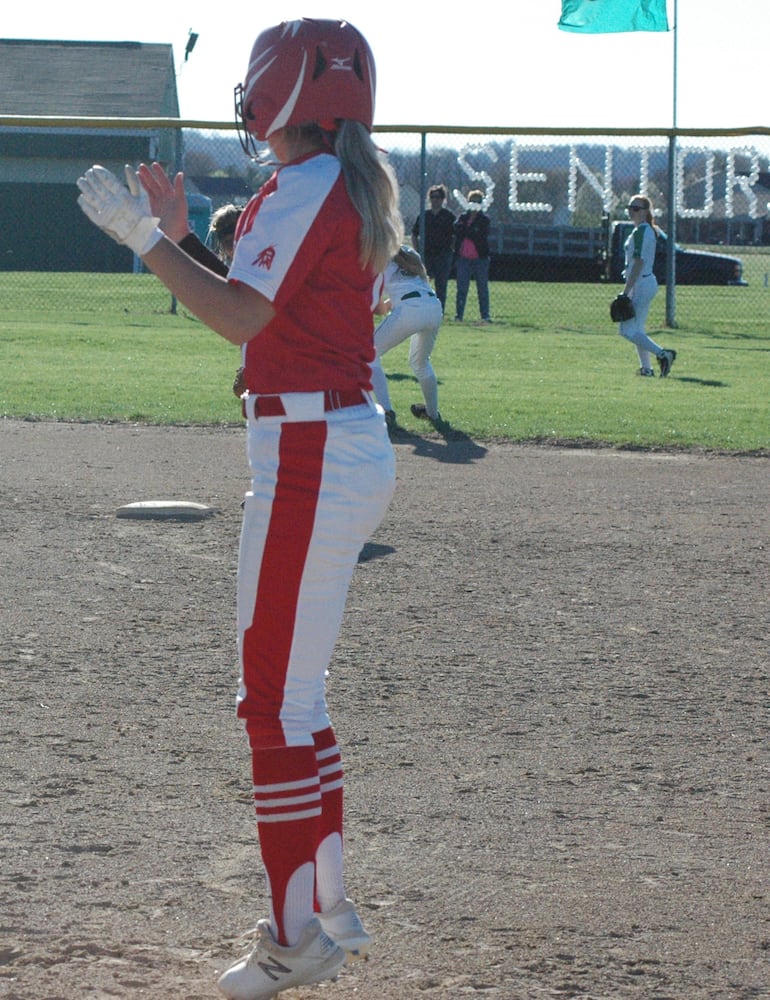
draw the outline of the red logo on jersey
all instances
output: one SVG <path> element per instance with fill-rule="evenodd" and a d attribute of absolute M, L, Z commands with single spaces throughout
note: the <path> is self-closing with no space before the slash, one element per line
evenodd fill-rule
<path fill-rule="evenodd" d="M 269 246 L 260 252 L 253 262 L 253 265 L 270 271 L 275 255 L 275 249 L 273 246 Z"/>

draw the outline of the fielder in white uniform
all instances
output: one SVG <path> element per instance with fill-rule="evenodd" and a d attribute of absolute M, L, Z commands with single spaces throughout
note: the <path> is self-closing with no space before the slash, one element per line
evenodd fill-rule
<path fill-rule="evenodd" d="M 385 411 L 388 424 L 392 427 L 397 421 L 380 357 L 410 336 L 409 363 L 423 394 L 424 404 L 412 404 L 411 411 L 414 416 L 432 421 L 440 420 L 437 378 L 431 363 L 431 356 L 443 315 L 441 304 L 430 285 L 425 267 L 419 254 L 410 247 L 403 245 L 382 273 L 380 300 L 375 312 L 386 315 L 375 332 L 376 358 L 372 365 L 372 385 L 378 401 Z"/>
<path fill-rule="evenodd" d="M 621 322 L 618 332 L 636 346 L 640 364 L 639 375 L 649 377 L 655 377 L 650 361 L 653 353 L 658 360 L 661 377 L 667 377 L 676 355 L 676 351 L 664 349 L 646 334 L 645 328 L 650 306 L 658 290 L 658 282 L 653 272 L 657 242 L 651 201 L 646 197 L 639 195 L 633 197 L 627 207 L 627 211 L 634 223 L 634 228 L 625 243 L 624 293 L 632 300 L 635 313 L 634 318 Z"/>

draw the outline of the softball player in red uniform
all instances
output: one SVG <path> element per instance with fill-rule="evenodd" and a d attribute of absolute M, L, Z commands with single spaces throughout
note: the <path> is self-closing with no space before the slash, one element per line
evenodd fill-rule
<path fill-rule="evenodd" d="M 245 498 L 238 576 L 238 640 L 241 668 L 237 710 L 248 733 L 260 846 L 270 893 L 270 919 L 260 921 L 253 950 L 220 976 L 219 989 L 232 1000 L 263 1000 L 285 989 L 334 977 L 348 954 L 365 952 L 370 940 L 344 888 L 342 851 L 343 773 L 337 741 L 326 710 L 325 680 L 359 550 L 384 515 L 394 487 L 394 459 L 383 418 L 371 395 L 374 283 L 403 238 L 395 182 L 371 140 L 376 77 L 368 42 L 347 22 L 301 19 L 266 30 L 255 41 L 245 82 L 235 90 L 246 152 L 265 139 L 281 166 L 245 209 L 239 222 L 234 257 L 228 278 L 219 278 L 185 254 L 170 231 L 184 192 L 180 175 L 171 186 L 157 166 L 139 168 L 145 194 L 128 170 L 129 190 L 103 168 L 93 167 L 79 181 L 81 207 L 92 220 L 135 251 L 181 301 L 221 336 L 242 346 L 251 488 Z"/>

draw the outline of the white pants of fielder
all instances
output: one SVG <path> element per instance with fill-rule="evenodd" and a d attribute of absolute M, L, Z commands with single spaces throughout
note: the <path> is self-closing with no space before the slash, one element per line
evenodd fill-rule
<path fill-rule="evenodd" d="M 661 355 L 663 348 L 646 335 L 645 328 L 650 306 L 658 290 L 658 283 L 653 273 L 638 279 L 630 297 L 634 307 L 635 315 L 632 319 L 622 322 L 619 327 L 619 334 L 633 343 L 636 347 L 641 369 L 651 369 L 651 353 L 657 357 Z"/>
<path fill-rule="evenodd" d="M 430 358 L 443 316 L 441 304 L 435 296 L 423 295 L 395 303 L 392 311 L 382 321 L 377 328 L 374 341 L 377 356 L 372 365 L 372 384 L 378 401 L 385 411 L 393 410 L 387 383 L 387 379 L 381 364 L 381 356 L 410 336 L 409 364 L 421 388 L 428 416 L 434 420 L 439 413 L 437 380 Z"/>

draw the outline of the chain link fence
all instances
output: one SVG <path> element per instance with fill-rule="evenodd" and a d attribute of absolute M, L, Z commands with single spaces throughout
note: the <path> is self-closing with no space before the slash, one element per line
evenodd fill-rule
<path fill-rule="evenodd" d="M 770 302 L 770 128 L 671 132 L 551 130 L 523 133 L 504 129 L 466 130 L 393 126 L 376 129 L 375 140 L 386 152 L 399 180 L 402 213 L 407 241 L 427 206 L 428 187 L 442 183 L 448 194 L 446 206 L 457 216 L 466 209 L 469 190 L 481 190 L 490 222 L 492 319 L 515 324 L 525 315 L 547 314 L 555 286 L 569 283 L 571 296 L 595 296 L 597 287 L 610 286 L 614 295 L 621 280 L 622 244 L 629 227 L 625 207 L 630 197 L 639 192 L 651 197 L 661 230 L 676 234 L 674 282 L 668 281 L 666 243 L 661 237 L 658 278 L 667 284 L 665 321 L 686 321 L 687 295 L 675 304 L 675 290 L 692 285 L 717 308 L 729 310 L 736 296 L 752 300 L 755 313 Z M 191 223 L 202 239 L 208 240 L 211 214 L 225 204 L 244 204 L 274 169 L 245 157 L 234 129 L 220 123 L 151 120 L 24 118 L 0 117 L 0 206 L 4 223 L 0 235 L 0 286 L 6 308 L 50 309 L 60 314 L 118 309 L 128 312 L 174 311 L 178 304 L 127 249 L 114 244 L 87 221 L 77 206 L 76 178 L 95 161 L 121 173 L 123 164 L 158 159 L 171 171 L 185 171 Z M 453 315 L 454 281 L 450 281 L 446 312 Z M 472 319 L 475 302 L 472 288 L 466 318 Z M 663 326 L 663 315 L 650 318 Z"/>

